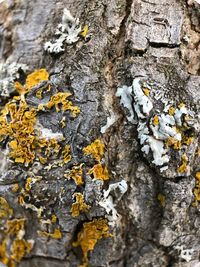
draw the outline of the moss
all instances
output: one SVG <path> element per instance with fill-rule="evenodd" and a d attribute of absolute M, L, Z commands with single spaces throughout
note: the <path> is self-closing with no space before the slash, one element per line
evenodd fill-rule
<path fill-rule="evenodd" d="M 109 227 L 107 221 L 107 220 L 100 218 L 98 219 L 94 219 L 90 222 L 86 222 L 84 223 L 82 228 L 78 234 L 76 242 L 73 242 L 73 246 L 76 247 L 80 246 L 82 250 L 83 254 L 83 266 L 88 266 L 88 261 L 89 263 L 88 257 L 88 253 L 93 250 L 96 244 L 100 239 L 110 237 L 111 235 L 109 232 Z"/>

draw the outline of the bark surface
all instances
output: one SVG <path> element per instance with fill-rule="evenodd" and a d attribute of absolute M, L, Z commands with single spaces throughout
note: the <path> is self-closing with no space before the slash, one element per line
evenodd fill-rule
<path fill-rule="evenodd" d="M 13 212 L 8 219 L 25 218 L 25 239 L 35 241 L 32 250 L 24 256 L 16 266 L 23 267 L 74 267 L 82 264 L 82 252 L 80 247 L 74 247 L 73 242 L 77 240 L 77 236 L 86 222 L 90 222 L 95 218 L 108 218 L 106 211 L 99 203 L 102 199 L 103 193 L 111 184 L 126 180 L 129 189 L 122 195 L 117 188 L 111 192 L 113 202 L 118 214 L 116 221 L 109 220 L 109 230 L 113 237 L 101 238 L 88 254 L 89 266 L 132 267 L 189 267 L 200 266 L 200 207 L 198 203 L 198 182 L 196 176 L 199 170 L 200 156 L 199 140 L 200 68 L 200 4 L 191 0 L 81 0 L 65 0 L 61 1 L 53 0 L 9 0 L 0 2 L 0 63 L 9 65 L 13 62 L 27 65 L 26 75 L 37 69 L 46 68 L 49 73 L 53 90 L 72 93 L 72 102 L 82 110 L 76 119 L 67 113 L 65 128 L 58 123 L 63 119 L 63 113 L 53 110 L 38 113 L 38 120 L 42 127 L 50 129 L 54 133 L 62 134 L 65 138 L 65 143 L 71 146 L 72 161 L 63 166 L 45 168 L 48 164 L 53 164 L 53 160 L 46 165 L 35 162 L 27 167 L 11 159 L 7 150 L 7 139 L 0 143 L 0 196 L 6 200 Z M 192 113 L 193 123 L 185 135 L 193 137 L 193 143 L 177 151 L 170 148 L 170 159 L 168 171 L 161 172 L 160 167 L 152 163 L 153 159 L 152 153 L 146 155 L 141 150 L 141 144 L 138 134 L 138 119 L 134 108 L 135 98 L 131 96 L 131 111 L 120 104 L 120 98 L 116 96 L 117 88 L 124 86 L 130 86 L 137 76 L 145 80 L 153 94 L 159 90 L 162 96 L 160 101 L 153 98 L 154 109 L 147 119 L 143 120 L 148 126 L 154 114 L 162 114 L 162 101 L 166 100 L 175 108 L 183 102 Z M 53 38 L 57 26 L 61 21 L 64 7 L 68 9 L 74 17 L 79 18 L 82 26 L 89 25 L 88 38 L 81 38 L 74 44 L 64 46 L 65 50 L 59 54 L 50 54 L 44 50 L 44 44 Z M 82 153 L 82 149 L 91 143 L 96 139 L 101 139 L 106 148 L 102 161 L 107 166 L 109 173 L 109 180 L 104 181 L 93 178 L 87 171 L 95 165 L 95 160 Z M 43 207 L 43 211 L 40 217 L 36 211 L 19 204 L 19 198 L 25 186 L 28 177 L 42 177 L 31 185 L 26 201 L 38 208 Z M 74 219 L 70 210 L 75 200 L 72 195 L 77 192 L 81 192 L 90 208 L 88 212 L 84 212 Z M 63 175 L 76 164 L 84 163 L 84 184 L 78 187 L 73 179 L 68 179 Z M 33 94 L 40 88 L 36 87 L 27 94 L 26 101 L 32 107 L 36 107 L 42 102 Z M 53 232 L 56 227 L 61 230 L 62 238 L 43 237 L 37 231 Z M 12 89 L 8 96 L 1 96 L 1 108 L 17 93 Z M 187 171 L 181 173 L 177 171 L 183 162 L 182 154 L 187 154 Z M 1 219 L 1 242 L 6 234 L 6 220 Z M 53 214 L 58 219 L 50 225 L 43 222 L 50 219 Z M 10 74 L 1 72 L 0 79 L 2 84 Z M 127 119 L 132 111 L 137 121 L 133 123 Z M 107 117 L 113 119 L 110 127 L 103 128 L 107 123 Z M 17 184 L 19 188 L 15 193 L 12 186 Z M 193 195 L 195 186 L 197 194 Z"/>

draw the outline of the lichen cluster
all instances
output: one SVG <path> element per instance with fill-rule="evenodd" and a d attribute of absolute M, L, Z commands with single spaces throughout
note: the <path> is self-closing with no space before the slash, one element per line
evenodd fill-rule
<path fill-rule="evenodd" d="M 115 96 L 121 97 L 121 104 L 128 110 L 131 115 L 127 117 L 130 122 L 137 125 L 138 136 L 141 146 L 141 150 L 144 154 L 157 168 L 161 172 L 167 173 L 167 171 L 171 166 L 175 155 L 179 160 L 175 171 L 178 175 L 182 174 L 189 175 L 190 171 L 189 164 L 189 151 L 195 148 L 194 140 L 196 128 L 194 120 L 194 112 L 186 108 L 185 103 L 180 103 L 175 107 L 170 100 L 164 99 L 164 92 L 154 89 L 145 81 L 140 78 L 135 78 L 131 86 L 127 87 L 128 86 L 119 87 Z"/>
<path fill-rule="evenodd" d="M 47 171 L 53 168 L 64 167 L 63 178 L 68 180 L 72 179 L 76 185 L 77 189 L 72 195 L 72 203 L 70 211 L 72 217 L 78 217 L 85 213 L 90 211 L 90 206 L 85 202 L 84 193 L 80 193 L 84 187 L 86 175 L 91 176 L 92 179 L 105 181 L 109 179 L 108 171 L 104 161 L 105 146 L 100 139 L 96 139 L 90 144 L 84 147 L 82 151 L 83 158 L 82 162 L 72 164 L 73 158 L 71 151 L 71 145 L 65 143 L 65 139 L 62 133 L 54 133 L 49 129 L 45 128 L 40 124 L 39 115 L 45 112 L 61 112 L 63 116 L 62 123 L 58 121 L 58 127 L 65 127 L 66 116 L 71 113 L 74 120 L 80 112 L 80 107 L 74 106 L 70 98 L 72 93 L 66 92 L 57 92 L 52 95 L 52 90 L 53 85 L 49 80 L 49 75 L 46 69 L 41 69 L 35 71 L 27 76 L 24 84 L 15 80 L 15 90 L 18 94 L 11 98 L 0 111 L 0 143 L 6 143 L 9 151 L 8 156 L 13 164 L 19 164 L 22 168 L 27 167 L 31 168 L 35 162 L 40 165 Z M 43 238 L 62 239 L 63 235 L 62 230 L 55 214 L 50 213 L 45 205 L 39 197 L 33 194 L 34 187 L 43 180 L 43 176 L 39 176 L 33 172 L 29 173 L 18 183 L 13 184 L 11 191 L 18 201 L 18 204 L 25 209 L 31 210 L 36 214 L 40 227 L 37 231 L 38 237 Z M 1 245 L 0 250 L 1 261 L 11 267 L 20 262 L 23 257 L 31 251 L 33 245 L 33 241 L 27 241 L 23 238 L 25 233 L 25 218 L 9 220 L 13 215 L 13 211 L 4 198 L 0 198 L 0 218 L 5 219 L 9 219 L 6 224 L 8 229 L 4 231 L 5 237 Z M 88 264 L 87 253 L 92 250 L 99 239 L 110 236 L 108 233 L 108 225 L 106 220 L 102 219 L 93 219 L 93 221 L 84 223 L 83 228 L 78 234 L 78 239 L 74 246 L 82 246 L 84 261 L 84 266 Z M 32 107 L 27 100 L 30 94 L 34 94 L 40 100 L 37 107 Z M 46 102 L 42 101 L 46 93 L 50 99 Z M 10 237 L 13 242 L 9 251 Z M 84 160 L 90 160 L 91 164 L 86 164 Z M 82 240 L 82 236 L 87 236 L 88 240 Z"/>
<path fill-rule="evenodd" d="M 75 247 L 80 246 L 83 252 L 83 262 L 81 266 L 82 267 L 87 267 L 88 265 L 88 253 L 93 250 L 98 240 L 103 239 L 101 238 L 106 238 L 111 236 L 111 234 L 109 234 L 109 229 L 108 225 L 107 220 L 103 219 L 104 218 L 100 218 L 98 219 L 94 219 L 90 222 L 85 222 L 81 230 L 78 234 L 77 239 L 77 241 L 73 243 L 74 248 Z"/>
<path fill-rule="evenodd" d="M 2 197 L 0 197 L 0 211 L 1 225 L 2 237 L 0 245 L 0 261 L 9 267 L 15 267 L 23 258 L 25 256 L 30 253 L 32 249 L 34 244 L 34 240 L 26 240 L 24 239 L 25 233 L 25 219 L 23 218 L 19 218 L 17 219 L 13 218 L 14 213 L 12 208 L 11 208 L 6 200 Z"/>

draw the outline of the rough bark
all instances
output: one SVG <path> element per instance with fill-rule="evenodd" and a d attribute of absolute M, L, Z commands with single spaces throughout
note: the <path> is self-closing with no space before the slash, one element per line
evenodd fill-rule
<path fill-rule="evenodd" d="M 82 260 L 81 250 L 72 246 L 83 223 L 99 217 L 106 217 L 106 212 L 98 203 L 103 192 L 111 184 L 126 179 L 129 189 L 120 199 L 117 192 L 113 192 L 119 218 L 109 229 L 113 236 L 99 240 L 94 249 L 89 254 L 89 266 L 134 267 L 138 266 L 179 267 L 200 266 L 199 256 L 200 246 L 199 218 L 200 210 L 198 205 L 193 205 L 195 198 L 193 192 L 196 181 L 195 175 L 198 170 L 200 161 L 198 150 L 198 132 L 193 132 L 194 144 L 189 152 L 190 172 L 179 175 L 176 171 L 182 159 L 176 156 L 171 162 L 170 171 L 166 173 L 160 173 L 159 168 L 152 164 L 152 157 L 146 157 L 142 154 L 137 132 L 137 125 L 127 121 L 128 110 L 123 107 L 115 94 L 119 86 L 130 85 L 135 77 L 143 76 L 155 87 L 166 93 L 165 97 L 175 106 L 184 101 L 190 110 L 195 112 L 195 123 L 198 124 L 198 115 L 200 100 L 199 86 L 200 82 L 200 26 L 199 22 L 200 6 L 196 1 L 172 0 L 95 0 L 69 1 L 45 0 L 41 1 L 19 0 L 0 1 L 0 49 L 1 61 L 24 63 L 29 67 L 28 73 L 37 69 L 46 68 L 50 74 L 51 83 L 60 90 L 69 91 L 73 94 L 72 101 L 82 110 L 76 119 L 68 118 L 66 127 L 62 128 L 56 123 L 62 119 L 62 114 L 54 112 L 42 113 L 38 115 L 40 123 L 44 127 L 63 134 L 67 144 L 71 144 L 73 160 L 72 164 L 84 162 L 86 167 L 91 167 L 95 164 L 91 159 L 81 153 L 82 149 L 96 139 L 101 138 L 106 146 L 105 163 L 109 171 L 109 181 L 104 182 L 93 179 L 85 173 L 85 184 L 79 187 L 71 180 L 66 180 L 62 175 L 72 165 L 45 170 L 42 166 L 30 165 L 28 168 L 14 162 L 5 153 L 5 144 L 1 144 L 0 196 L 5 198 L 14 211 L 14 218 L 26 218 L 26 239 L 34 239 L 34 246 L 31 252 L 20 261 L 18 267 L 50 267 L 78 266 Z M 44 51 L 44 43 L 53 38 L 55 29 L 61 19 L 64 7 L 69 9 L 74 16 L 79 18 L 83 25 L 89 25 L 89 39 L 81 39 L 74 44 L 65 46 L 65 51 L 55 56 Z M 23 188 L 26 178 L 33 174 L 43 177 L 31 187 L 32 203 L 45 206 L 44 219 L 48 219 L 54 213 L 57 217 L 56 226 L 60 228 L 63 235 L 62 239 L 45 238 L 38 235 L 38 230 L 43 230 L 36 212 L 21 207 L 17 201 L 18 193 L 13 193 L 11 189 L 16 182 Z M 86 201 L 92 208 L 74 219 L 70 211 L 73 200 L 73 192 L 84 192 Z M 102 134 L 101 129 L 106 123 L 106 118 L 114 115 L 118 119 Z M 39 105 L 39 100 L 30 92 L 27 97 L 27 102 L 33 106 Z M 181 253 L 191 253 L 188 263 Z M 1 102 L 2 107 L 9 98 L 3 98 Z M 162 196 L 164 200 L 159 202 L 158 196 Z"/>

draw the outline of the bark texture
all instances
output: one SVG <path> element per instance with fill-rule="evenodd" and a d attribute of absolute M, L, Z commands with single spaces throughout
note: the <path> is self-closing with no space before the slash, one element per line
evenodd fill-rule
<path fill-rule="evenodd" d="M 6 152 L 5 143 L 1 143 L 1 151 L 0 196 L 5 198 L 14 212 L 11 218 L 25 218 L 26 226 L 25 239 L 35 240 L 33 249 L 16 265 L 20 267 L 71 267 L 79 266 L 82 261 L 81 249 L 72 246 L 83 224 L 97 218 L 107 216 L 105 209 L 98 205 L 103 193 L 111 184 L 125 180 L 128 185 L 128 190 L 122 197 L 117 189 L 112 191 L 114 204 L 120 217 L 109 228 L 113 236 L 99 240 L 89 255 L 89 266 L 132 267 L 196 267 L 200 266 L 200 206 L 194 205 L 195 199 L 193 192 L 196 182 L 195 176 L 199 169 L 200 157 L 198 142 L 200 92 L 199 88 L 200 82 L 200 4 L 191 0 L 81 0 L 42 0 L 9 0 L 0 2 L 0 54 L 2 63 L 15 62 L 28 65 L 27 73 L 45 67 L 50 74 L 50 82 L 60 91 L 70 91 L 73 95 L 73 103 L 80 107 L 81 111 L 77 118 L 67 117 L 66 126 L 62 129 L 58 122 L 62 120 L 63 114 L 52 111 L 38 113 L 38 119 L 41 125 L 55 133 L 62 133 L 65 138 L 65 142 L 71 146 L 73 161 L 67 165 L 46 170 L 43 165 L 35 163 L 26 167 L 11 160 Z M 120 98 L 116 97 L 117 88 L 124 85 L 130 86 L 135 77 L 142 77 L 152 86 L 152 93 L 158 89 L 163 93 L 161 100 L 169 101 L 174 108 L 180 103 L 184 102 L 188 109 L 194 112 L 195 127 L 190 129 L 194 142 L 183 151 L 187 154 L 189 171 L 179 174 L 177 170 L 181 163 L 181 153 L 170 152 L 171 158 L 168 171 L 161 173 L 159 168 L 152 163 L 152 155 L 146 156 L 141 152 L 141 145 L 138 138 L 137 125 L 127 120 L 130 111 L 120 104 Z M 43 50 L 45 42 L 53 38 L 56 27 L 60 23 L 64 8 L 69 9 L 74 16 L 80 19 L 81 25 L 89 25 L 89 37 L 85 40 L 80 38 L 78 42 L 65 46 L 65 51 L 60 54 L 50 54 Z M 78 186 L 71 180 L 64 178 L 64 173 L 75 164 L 84 163 L 86 170 L 94 165 L 92 159 L 82 154 L 82 149 L 98 138 L 102 139 L 106 147 L 104 161 L 109 171 L 109 180 L 104 182 L 94 179 L 85 172 L 84 177 L 84 185 Z M 13 185 L 17 183 L 21 191 L 29 176 L 39 176 L 43 178 L 32 184 L 29 202 L 37 207 L 43 206 L 42 220 L 47 220 L 55 213 L 57 220 L 52 227 L 42 224 L 37 212 L 20 206 L 18 202 L 20 191 L 12 192 Z M 74 192 L 84 192 L 85 202 L 92 207 L 74 219 L 70 211 L 73 201 Z M 58 239 L 38 235 L 38 231 L 52 231 L 56 227 L 62 230 L 62 238 Z M 27 96 L 27 103 L 35 108 L 41 102 L 31 91 Z M 113 124 L 102 134 L 101 129 L 106 123 L 108 117 L 115 118 Z M 16 93 L 12 91 L 11 96 L 1 97 L 1 107 Z M 6 221 L 1 221 L 1 241 L 5 232 L 4 225 Z M 154 99 L 155 108 L 161 113 L 160 103 Z M 9 75 L 2 73 L 0 82 Z"/>

